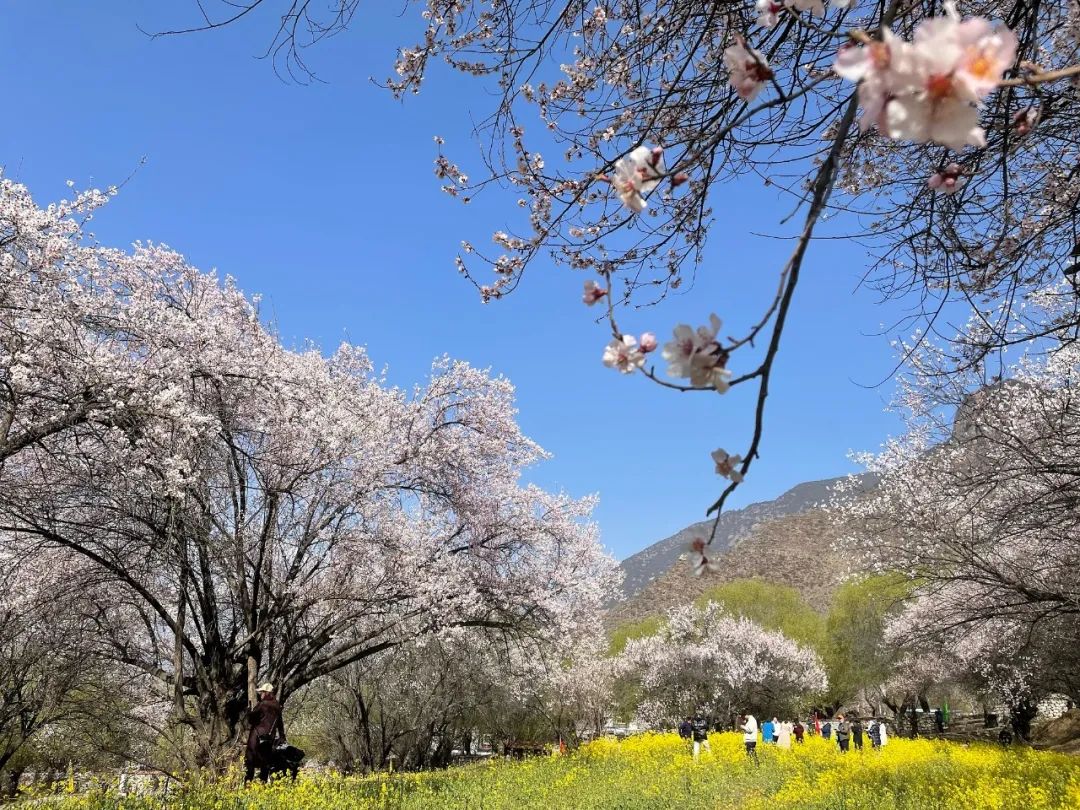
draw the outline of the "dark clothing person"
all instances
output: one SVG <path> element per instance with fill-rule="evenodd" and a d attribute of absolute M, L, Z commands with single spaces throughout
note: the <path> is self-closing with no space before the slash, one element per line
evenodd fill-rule
<path fill-rule="evenodd" d="M 805 728 L 798 720 L 794 725 L 792 730 L 797 743 L 803 743 L 804 741 Z"/>
<path fill-rule="evenodd" d="M 934 716 L 935 726 L 938 734 L 942 734 L 944 730 L 944 714 L 941 708 L 937 708 L 934 712 Z"/>
<path fill-rule="evenodd" d="M 692 722 L 688 719 L 686 719 L 679 724 L 678 731 L 680 737 L 689 740 L 692 734 Z"/>
<path fill-rule="evenodd" d="M 264 782 L 268 781 L 273 763 L 274 746 L 276 742 L 287 742 L 282 717 L 281 705 L 272 692 L 262 692 L 259 701 L 249 714 L 249 723 L 250 729 L 245 754 L 246 775 L 244 781 L 252 781 L 255 771 L 259 769 L 259 779 Z"/>
<path fill-rule="evenodd" d="M 873 721 L 869 728 L 869 736 L 871 741 L 872 747 L 876 749 L 880 747 L 881 743 L 881 725 L 880 721 Z"/>
<path fill-rule="evenodd" d="M 1012 744 L 1013 740 L 1013 732 L 1009 726 L 1004 726 L 999 733 L 998 738 L 1001 745 L 1008 746 Z"/>
<path fill-rule="evenodd" d="M 821 732 L 822 737 L 827 740 L 831 739 L 832 731 L 832 725 L 830 722 L 826 722 L 822 727 Z"/>
<path fill-rule="evenodd" d="M 691 730 L 693 742 L 703 742 L 708 740 L 709 723 L 706 719 L 700 716 L 696 716 L 691 723 Z"/>
<path fill-rule="evenodd" d="M 836 738 L 841 752 L 845 753 L 848 751 L 851 731 L 849 723 L 842 718 L 837 724 L 835 729 L 836 733 Z"/>
<path fill-rule="evenodd" d="M 851 731 L 852 737 L 856 750 L 862 750 L 864 742 L 863 736 L 864 734 L 864 729 L 860 720 L 857 719 L 851 723 Z"/>

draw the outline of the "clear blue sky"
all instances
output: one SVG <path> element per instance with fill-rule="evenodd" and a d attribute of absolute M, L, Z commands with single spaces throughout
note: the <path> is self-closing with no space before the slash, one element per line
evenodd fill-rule
<path fill-rule="evenodd" d="M 0 162 L 7 176 L 27 184 L 41 204 L 65 196 L 68 178 L 79 187 L 120 183 L 148 159 L 95 222 L 95 233 L 107 245 L 156 240 L 181 251 L 197 266 L 233 275 L 248 293 L 261 293 L 286 342 L 311 339 L 330 350 L 343 338 L 365 345 L 393 382 L 407 387 L 424 378 L 433 357 L 446 353 L 506 375 L 517 385 L 521 424 L 555 457 L 529 473 L 540 485 L 602 496 L 596 516 L 609 549 L 622 558 L 700 518 L 721 488 L 708 455 L 718 445 L 737 452 L 750 440 L 751 393 L 683 396 L 605 369 L 599 362 L 607 334 L 580 302 L 582 275 L 548 265 L 534 267 L 521 293 L 485 307 L 452 266 L 461 239 L 484 245 L 494 230 L 516 224 L 517 208 L 493 197 L 466 208 L 444 197 L 432 172 L 433 135 L 443 135 L 472 176 L 481 172 L 468 143 L 470 117 L 485 114 L 492 99 L 471 80 L 442 73 L 403 105 L 368 80 L 389 75 L 397 44 L 413 41 L 420 27 L 417 6 L 401 19 L 397 3 L 364 3 L 352 30 L 308 53 L 324 84 L 284 84 L 258 55 L 265 46 L 274 22 L 267 14 L 224 32 L 152 40 L 139 31 L 191 20 L 195 2 L 0 0 L 0 74 L 4 79 L 4 123 L 0 130 Z M 873 334 L 892 319 L 869 292 L 854 292 L 867 256 L 853 243 L 827 242 L 812 248 L 775 376 L 761 458 L 731 506 L 772 498 L 801 481 L 847 473 L 849 449 L 874 449 L 898 425 L 883 409 L 893 387 L 867 388 L 887 375 L 894 361 L 885 338 Z M 666 336 L 678 321 L 703 323 L 711 309 L 737 323 L 749 320 L 751 296 L 771 284 L 789 246 L 750 234 L 777 230 L 777 218 L 791 206 L 750 180 L 723 190 L 706 264 L 692 290 L 656 308 L 622 316 L 623 329 Z"/>

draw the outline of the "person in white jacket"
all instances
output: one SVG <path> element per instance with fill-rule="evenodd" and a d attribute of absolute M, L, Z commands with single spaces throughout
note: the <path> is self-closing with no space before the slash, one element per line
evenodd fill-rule
<path fill-rule="evenodd" d="M 883 747 L 887 744 L 887 727 L 885 722 L 879 721 L 880 746 Z"/>
<path fill-rule="evenodd" d="M 790 749 L 791 745 L 791 737 L 793 728 L 793 724 L 789 722 L 782 722 L 778 724 L 777 741 L 778 747 L 782 749 Z"/>
<path fill-rule="evenodd" d="M 758 759 L 756 751 L 756 747 L 758 736 L 758 724 L 756 718 L 751 714 L 747 714 L 742 727 L 744 734 L 744 742 L 747 756 L 753 759 L 757 765 Z"/>

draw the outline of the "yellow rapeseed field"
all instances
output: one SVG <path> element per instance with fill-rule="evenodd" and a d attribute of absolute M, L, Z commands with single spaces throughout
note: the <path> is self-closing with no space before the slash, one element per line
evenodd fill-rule
<path fill-rule="evenodd" d="M 118 797 L 106 791 L 75 795 L 49 804 L 61 810 L 149 810 L 164 807 L 200 810 L 507 810 L 523 808 L 561 808 L 639 810 L 669 808 L 772 810 L 779 808 L 954 810 L 1021 810 L 1080 809 L 1080 759 L 1064 755 L 982 745 L 969 746 L 939 741 L 892 739 L 884 749 L 841 754 L 833 743 L 813 737 L 787 751 L 759 744 L 759 765 L 746 760 L 740 734 L 713 734 L 710 751 L 695 763 L 685 742 L 673 734 L 646 734 L 619 741 L 605 739 L 593 742 L 571 754 L 516 762 L 500 761 L 424 773 L 347 777 L 331 774 L 303 775 L 294 783 L 283 781 L 243 788 L 234 780 L 194 786 L 166 798 Z"/>

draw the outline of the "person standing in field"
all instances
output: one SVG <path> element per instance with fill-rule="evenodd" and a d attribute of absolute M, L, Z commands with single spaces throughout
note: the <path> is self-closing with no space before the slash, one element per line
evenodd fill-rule
<path fill-rule="evenodd" d="M 692 736 L 692 720 L 690 717 L 686 717 L 678 726 L 678 735 L 689 742 Z"/>
<path fill-rule="evenodd" d="M 758 725 L 756 719 L 752 714 L 747 714 L 741 728 L 744 733 L 744 743 L 747 756 L 753 759 L 755 764 L 759 764 L 756 748 L 758 732 Z"/>
<path fill-rule="evenodd" d="M 888 740 L 887 728 L 886 724 L 883 720 L 879 720 L 878 724 L 880 741 L 880 746 L 883 747 L 887 744 Z"/>
<path fill-rule="evenodd" d="M 855 749 L 861 751 L 863 748 L 863 741 L 864 729 L 861 720 L 856 716 L 851 723 L 851 731 Z"/>
<path fill-rule="evenodd" d="M 837 716 L 837 724 L 835 729 L 837 742 L 842 753 L 847 753 L 849 748 L 851 728 L 843 714 Z"/>
<path fill-rule="evenodd" d="M 778 746 L 783 749 L 791 749 L 791 738 L 793 727 L 791 723 L 786 721 L 778 724 L 777 741 Z"/>
<path fill-rule="evenodd" d="M 871 719 L 868 728 L 868 735 L 870 738 L 872 748 L 876 749 L 880 747 L 881 743 L 880 728 L 880 722 L 876 719 Z"/>
<path fill-rule="evenodd" d="M 260 781 L 268 781 L 273 760 L 273 750 L 275 742 L 286 742 L 281 705 L 274 694 L 274 684 L 267 682 L 260 685 L 257 689 L 258 702 L 249 713 L 249 724 L 250 728 L 245 753 L 245 764 L 246 768 L 245 783 L 250 782 L 258 768 Z"/>
<path fill-rule="evenodd" d="M 805 728 L 799 720 L 796 721 L 792 729 L 795 739 L 798 744 L 802 744 L 804 741 Z"/>
<path fill-rule="evenodd" d="M 821 734 L 822 738 L 827 740 L 831 739 L 832 735 L 832 724 L 830 720 L 826 720 L 826 722 L 822 725 L 821 730 Z"/>
<path fill-rule="evenodd" d="M 693 757 L 697 761 L 702 747 L 707 751 L 711 752 L 711 747 L 708 738 L 708 733 L 710 724 L 706 718 L 699 712 L 693 719 L 691 724 L 692 728 L 691 731 L 693 742 Z"/>
<path fill-rule="evenodd" d="M 762 743 L 769 744 L 773 742 L 773 723 L 767 720 L 761 724 Z"/>

